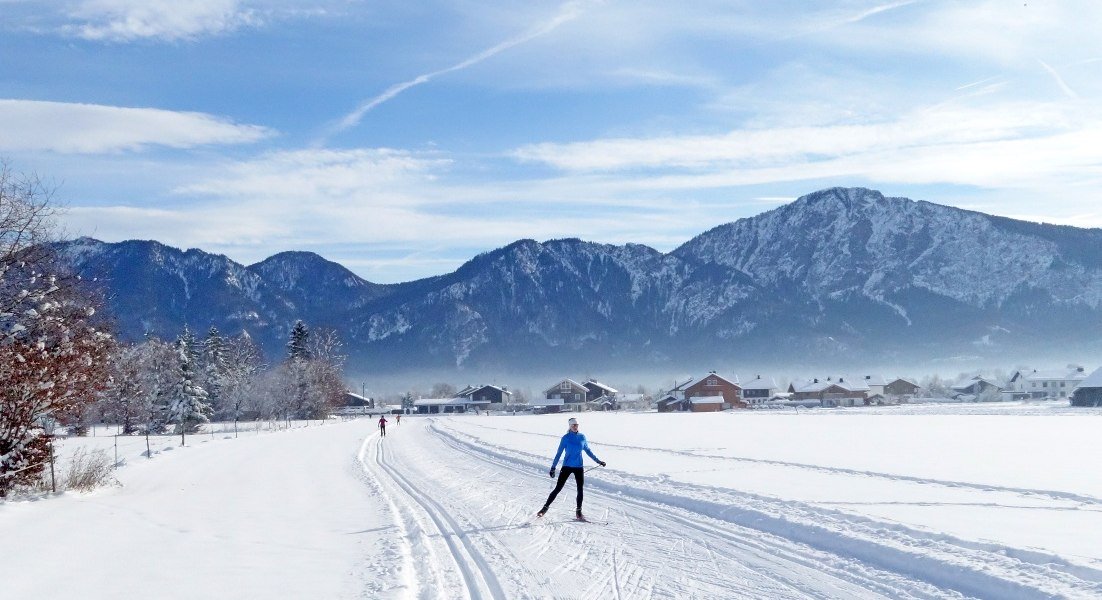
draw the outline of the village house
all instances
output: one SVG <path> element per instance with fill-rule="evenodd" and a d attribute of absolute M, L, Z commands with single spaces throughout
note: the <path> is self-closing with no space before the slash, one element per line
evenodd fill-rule
<path fill-rule="evenodd" d="M 690 376 L 686 381 L 679 384 L 675 381 L 674 387 L 663 395 L 662 393 L 656 403 L 657 412 L 689 411 L 691 408 L 691 403 L 685 401 L 685 393 L 684 388 L 690 384 L 694 379 Z"/>
<path fill-rule="evenodd" d="M 1094 371 L 1079 383 L 1071 398 L 1071 405 L 1081 407 L 1095 407 L 1102 406 L 1102 366 Z"/>
<path fill-rule="evenodd" d="M 593 379 L 588 379 L 583 385 L 586 389 L 586 393 L 585 400 L 590 403 L 595 402 L 604 397 L 612 397 L 620 392 L 610 386 L 601 383 Z"/>
<path fill-rule="evenodd" d="M 753 379 L 742 385 L 742 399 L 752 407 L 757 407 L 762 405 L 775 395 L 778 391 L 776 381 L 771 377 L 764 377 L 759 374 Z"/>
<path fill-rule="evenodd" d="M 922 388 L 915 382 L 905 378 L 896 378 L 887 383 L 884 387 L 883 394 L 887 399 L 895 399 L 897 402 L 901 400 L 906 400 L 917 396 Z"/>
<path fill-rule="evenodd" d="M 352 415 L 361 415 L 389 413 L 389 407 L 385 406 L 376 406 L 375 400 L 350 391 L 346 391 L 344 395 L 344 403 L 334 409 L 334 414 L 347 416 Z"/>
<path fill-rule="evenodd" d="M 531 401 L 530 405 L 539 412 L 581 411 L 586 409 L 586 400 L 588 389 L 582 384 L 567 378 L 544 391 L 544 399 Z"/>
<path fill-rule="evenodd" d="M 835 381 L 828 377 L 823 380 L 815 378 L 802 384 L 792 383 L 788 389 L 792 401 L 799 401 L 818 400 L 821 406 L 827 407 L 846 406 L 860 406 L 865 405 L 870 389 L 862 380 L 848 380 L 844 377 L 840 377 Z"/>
<path fill-rule="evenodd" d="M 864 378 L 864 382 L 869 388 L 869 394 L 870 398 L 876 395 L 883 397 L 887 395 L 885 388 L 886 388 L 888 383 L 885 377 L 881 375 L 866 375 Z"/>
<path fill-rule="evenodd" d="M 714 371 L 710 371 L 705 377 L 687 386 L 684 390 L 685 399 L 721 396 L 724 400 L 721 409 L 732 408 L 748 408 L 748 404 L 742 399 L 742 388 L 738 382 L 737 376 L 728 379 L 719 375 Z M 693 411 L 698 410 L 694 404 Z M 712 410 L 710 406 L 707 410 Z"/>
<path fill-rule="evenodd" d="M 479 410 L 480 404 L 471 403 L 466 397 L 453 397 L 451 398 L 424 398 L 415 400 L 413 404 L 416 414 L 432 414 L 465 413 L 472 410 Z"/>
<path fill-rule="evenodd" d="M 951 396 L 954 399 L 964 401 L 970 401 L 978 399 L 982 396 L 986 395 L 991 396 L 997 400 L 1001 398 L 992 396 L 1001 392 L 1001 387 L 996 383 L 981 376 L 974 376 L 950 386 Z"/>
<path fill-rule="evenodd" d="M 691 407 L 691 403 L 687 401 L 682 397 L 679 397 L 672 394 L 668 394 L 660 398 L 656 403 L 657 412 L 675 412 L 688 411 Z"/>
<path fill-rule="evenodd" d="M 473 386 L 468 385 L 467 387 L 457 393 L 456 397 L 467 398 L 470 403 L 480 405 L 482 409 L 501 410 L 512 403 L 512 393 L 504 386 L 487 385 Z"/>
<path fill-rule="evenodd" d="M 892 405 L 907 401 L 917 395 L 921 387 L 910 380 L 903 378 L 888 379 L 881 375 L 865 375 L 863 382 L 869 388 L 866 403 L 870 405 Z"/>
<path fill-rule="evenodd" d="M 1083 367 L 1070 364 L 1068 368 L 1053 370 L 1020 369 L 1013 373 L 1003 394 L 1010 399 L 1040 399 L 1047 398 L 1054 399 L 1071 397 L 1076 387 L 1088 377 Z"/>
<path fill-rule="evenodd" d="M 587 389 L 586 398 L 587 410 L 595 410 L 599 411 L 614 410 L 618 409 L 618 404 L 617 400 L 620 395 L 618 390 L 593 379 L 589 379 L 582 385 Z"/>

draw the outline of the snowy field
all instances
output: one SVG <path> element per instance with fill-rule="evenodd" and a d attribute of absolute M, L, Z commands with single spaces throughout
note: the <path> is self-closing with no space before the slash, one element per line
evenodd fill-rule
<path fill-rule="evenodd" d="M 718 414 L 577 414 L 595 453 L 609 465 L 587 472 L 585 510 L 592 523 L 573 522 L 574 487 L 571 481 L 543 520 L 531 518 L 553 486 L 547 472 L 567 415 L 408 417 L 381 439 L 369 418 L 286 430 L 188 437 L 186 448 L 175 438 L 158 438 L 152 459 L 146 459 L 144 438 L 119 438 L 119 485 L 95 492 L 0 503 L 0 534 L 5 552 L 0 564 L 0 597 L 116 598 L 136 596 L 258 598 L 1102 598 L 1102 473 L 1095 466 L 1102 411 L 1047 404 L 933 405 L 831 410 L 737 411 Z M 114 451 L 113 437 L 67 440 L 65 454 L 82 445 Z"/>

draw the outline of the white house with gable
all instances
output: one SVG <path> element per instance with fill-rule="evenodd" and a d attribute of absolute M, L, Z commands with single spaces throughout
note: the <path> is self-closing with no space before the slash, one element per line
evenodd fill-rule
<path fill-rule="evenodd" d="M 1011 397 L 1017 399 L 1039 399 L 1048 398 L 1053 399 L 1070 398 L 1078 385 L 1087 378 L 1087 374 L 1082 366 L 1070 365 L 1063 369 L 1044 370 L 1030 369 L 1021 369 L 1014 372 L 1009 381 L 1008 389 L 1004 390 L 1004 394 L 1008 392 Z"/>
<path fill-rule="evenodd" d="M 759 374 L 753 379 L 742 385 L 742 394 L 743 400 L 750 404 L 751 407 L 760 407 L 771 398 L 779 391 L 775 380 L 771 377 L 764 377 Z"/>

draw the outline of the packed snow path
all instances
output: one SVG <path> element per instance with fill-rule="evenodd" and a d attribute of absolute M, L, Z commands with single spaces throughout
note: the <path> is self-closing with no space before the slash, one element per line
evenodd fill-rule
<path fill-rule="evenodd" d="M 929 534 L 832 510 L 714 488 L 660 482 L 608 469 L 591 471 L 587 478 L 585 510 L 592 523 L 573 521 L 574 487 L 571 479 L 544 520 L 531 518 L 553 484 L 546 474 L 548 459 L 493 445 L 450 427 L 463 422 L 444 419 L 409 419 L 386 438 L 369 437 L 361 451 L 361 462 L 387 493 L 395 520 L 403 531 L 406 555 L 418 598 L 941 598 L 980 597 L 1003 598 L 1098 597 L 1102 592 L 1100 572 L 1062 563 L 1052 557 L 965 542 L 940 534 Z"/>
<path fill-rule="evenodd" d="M 399 428 L 391 427 L 389 437 L 369 437 L 360 458 L 388 492 L 395 516 L 403 531 L 419 598 L 800 598 L 955 597 L 898 575 L 855 567 L 852 560 L 815 551 L 799 544 L 630 496 L 599 491 L 591 474 L 585 508 L 592 522 L 580 523 L 573 520 L 574 488 L 570 482 L 546 517 L 534 522 L 533 515 L 548 494 L 551 480 L 531 465 L 483 452 L 442 431 L 431 420 L 409 419 Z"/>
<path fill-rule="evenodd" d="M 144 458 L 144 439 L 119 437 L 120 486 L 29 501 L 0 502 L 0 537 L 7 551 L 0 563 L 0 598 L 47 597 L 114 598 L 157 590 L 158 597 L 438 599 L 561 598 L 1102 598 L 1102 475 L 1070 465 L 1065 456 L 1086 455 L 1097 443 L 1097 419 L 1060 417 L 891 417 L 838 412 L 792 415 L 743 413 L 711 415 L 585 414 L 582 421 L 597 454 L 610 464 L 587 473 L 585 511 L 594 523 L 573 521 L 574 481 L 570 481 L 544 520 L 533 519 L 553 483 L 546 470 L 566 420 L 560 416 L 478 416 L 412 417 L 391 425 L 385 440 L 367 419 L 280 431 L 192 436 L 185 448 L 172 436 L 154 439 L 154 458 Z M 112 437 L 65 439 L 63 453 L 82 446 L 112 450 Z M 839 439 L 882 452 L 837 453 Z M 969 437 L 943 435 L 951 428 L 968 429 Z M 999 447 L 998 454 L 968 452 Z"/>

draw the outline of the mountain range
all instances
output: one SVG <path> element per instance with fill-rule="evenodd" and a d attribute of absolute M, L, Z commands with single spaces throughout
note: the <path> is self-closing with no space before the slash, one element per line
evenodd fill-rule
<path fill-rule="evenodd" d="M 351 366 L 363 373 L 420 368 L 448 371 L 493 372 L 508 369 L 565 373 L 624 369 L 806 366 L 824 368 L 951 362 L 1028 360 L 1048 356 L 1084 361 L 1102 354 L 1102 230 L 1024 222 L 857 188 L 833 188 L 812 193 L 773 210 L 712 228 L 666 254 L 641 244 L 607 245 L 566 238 L 541 242 L 525 239 L 477 256 L 450 274 L 398 284 L 374 284 L 311 252 L 284 252 L 247 267 L 218 254 L 172 248 L 154 241 L 107 243 L 87 238 L 57 244 L 61 256 L 73 269 L 102 287 L 121 339 L 136 340 L 148 334 L 173 339 L 186 324 L 202 336 L 212 325 L 230 336 L 245 330 L 273 356 L 279 356 L 294 321 L 338 331 Z"/>

